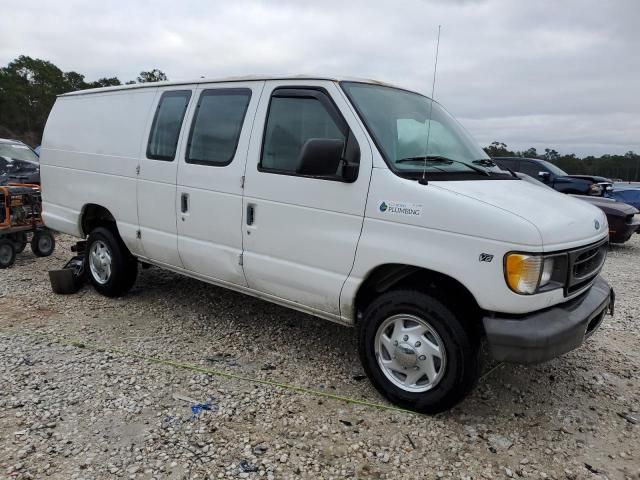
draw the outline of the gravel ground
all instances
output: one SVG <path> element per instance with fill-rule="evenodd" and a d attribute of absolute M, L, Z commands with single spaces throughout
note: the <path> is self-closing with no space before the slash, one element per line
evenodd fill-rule
<path fill-rule="evenodd" d="M 40 260 L 26 250 L 11 269 L 0 271 L 0 478 L 392 478 L 640 478 L 640 336 L 636 323 L 639 314 L 640 234 L 626 245 L 612 247 L 604 273 L 617 291 L 616 312 L 585 345 L 561 358 L 538 366 L 493 365 L 488 359 L 484 375 L 473 395 L 452 411 L 430 417 L 351 403 L 285 388 L 217 375 L 165 363 L 155 363 L 142 355 L 260 380 L 280 382 L 388 406 L 365 379 L 357 358 L 354 330 L 154 268 L 142 271 L 134 290 L 124 299 L 106 299 L 87 287 L 71 297 L 51 294 L 46 271 L 66 263 L 72 239 L 60 235 L 54 256 Z M 210 410 L 192 411 L 192 405 L 207 402 Z"/>

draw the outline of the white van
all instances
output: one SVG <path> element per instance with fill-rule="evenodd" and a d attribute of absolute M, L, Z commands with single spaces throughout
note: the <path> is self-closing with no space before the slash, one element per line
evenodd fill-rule
<path fill-rule="evenodd" d="M 604 212 L 584 202 L 528 184 L 496 166 L 461 127 L 437 102 L 417 93 L 371 81 L 292 77 L 141 84 L 75 92 L 58 97 L 46 125 L 40 157 L 45 221 L 49 228 L 87 239 L 86 257 L 93 286 L 107 296 L 123 295 L 133 286 L 140 261 L 245 293 L 358 329 L 360 359 L 374 386 L 396 404 L 425 413 L 448 409 L 467 395 L 479 376 L 479 345 L 485 337 L 496 360 L 528 363 L 545 361 L 578 347 L 598 326 L 613 303 L 613 291 L 599 275 L 606 257 L 608 230 Z"/>

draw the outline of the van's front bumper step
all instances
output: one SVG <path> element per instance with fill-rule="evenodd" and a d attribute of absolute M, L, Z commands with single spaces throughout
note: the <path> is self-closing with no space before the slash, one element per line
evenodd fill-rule
<path fill-rule="evenodd" d="M 487 316 L 483 318 L 484 327 L 492 355 L 496 360 L 519 363 L 538 363 L 552 359 L 576 348 L 599 327 L 608 310 L 612 315 L 615 296 L 612 287 L 599 275 L 590 289 L 579 297 L 563 304 L 528 315 L 515 317 L 495 316 Z"/>

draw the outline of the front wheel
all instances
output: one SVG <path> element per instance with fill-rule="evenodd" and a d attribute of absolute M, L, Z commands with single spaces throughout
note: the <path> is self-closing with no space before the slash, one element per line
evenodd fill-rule
<path fill-rule="evenodd" d="M 50 256 L 53 252 L 55 248 L 55 239 L 53 235 L 50 231 L 46 230 L 42 230 L 40 231 L 36 231 L 33 235 L 31 243 L 31 249 L 34 254 L 38 257 L 45 257 Z"/>
<path fill-rule="evenodd" d="M 129 291 L 135 282 L 137 275 L 137 261 L 128 250 L 120 238 L 109 229 L 104 227 L 98 227 L 92 231 L 88 238 L 85 251 L 85 263 L 88 267 L 89 276 L 94 287 L 99 293 L 109 297 L 119 297 Z"/>
<path fill-rule="evenodd" d="M 434 297 L 423 292 L 408 290 L 398 290 L 385 293 L 375 300 L 366 310 L 359 328 L 359 350 L 360 358 L 366 372 L 376 389 L 396 405 L 419 412 L 432 414 L 449 409 L 466 397 L 478 380 L 480 370 L 479 359 L 479 339 L 473 337 L 449 307 Z"/>

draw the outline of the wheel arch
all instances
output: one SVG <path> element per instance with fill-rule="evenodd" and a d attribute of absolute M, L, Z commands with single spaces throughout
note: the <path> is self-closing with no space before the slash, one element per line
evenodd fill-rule
<path fill-rule="evenodd" d="M 107 226 L 116 228 L 117 232 L 117 223 L 115 218 L 111 212 L 105 207 L 101 205 L 92 203 L 88 203 L 82 207 L 79 222 L 79 231 L 86 238 L 93 229 L 99 226 Z"/>
<path fill-rule="evenodd" d="M 422 267 L 399 263 L 388 263 L 377 266 L 369 271 L 357 289 L 353 304 L 354 320 L 356 324 L 361 320 L 364 311 L 367 307 L 377 296 L 391 290 L 405 288 L 427 292 L 442 301 L 458 314 L 465 318 L 465 323 L 481 334 L 482 324 L 480 317 L 481 309 L 471 291 L 460 281 L 444 273 Z"/>

